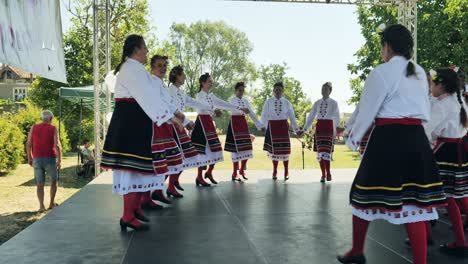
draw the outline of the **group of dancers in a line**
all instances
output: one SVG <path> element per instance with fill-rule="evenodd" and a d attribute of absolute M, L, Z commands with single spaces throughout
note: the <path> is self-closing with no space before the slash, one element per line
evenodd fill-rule
<path fill-rule="evenodd" d="M 169 73 L 170 86 L 166 87 L 163 81 L 167 70 L 168 57 L 156 55 L 151 58 L 151 75 L 145 69 L 148 51 L 142 36 L 130 35 L 125 39 L 121 63 L 116 67 L 115 107 L 106 138 L 102 156 L 102 168 L 113 169 L 113 192 L 123 195 L 124 208 L 120 224 L 122 229 L 148 230 L 148 220 L 143 210 L 162 209 L 154 200 L 170 203 L 162 191 L 166 177 L 170 180 L 166 192 L 167 196 L 182 197 L 179 178 L 183 170 L 197 167 L 198 171 L 195 182 L 197 186 L 209 187 L 208 178 L 212 185 L 217 183 L 213 176 L 215 164 L 223 160 L 223 150 L 212 118 L 221 114 L 219 109 L 231 111 L 224 150 L 230 152 L 233 165 L 232 181 L 247 179 L 246 170 L 247 161 L 252 158 L 252 139 L 245 116 L 250 115 L 257 129 L 265 131 L 264 149 L 274 165 L 272 177 L 276 181 L 278 163 L 283 160 L 285 181 L 289 179 L 288 164 L 290 153 L 290 129 L 299 137 L 310 130 L 315 119 L 314 149 L 322 171 L 321 181 L 331 181 L 330 164 L 332 157 L 334 136 L 339 125 L 338 104 L 329 97 L 332 90 L 331 82 L 322 86 L 322 98 L 314 104 L 303 130 L 298 126 L 292 105 L 283 95 L 284 87 L 280 81 L 273 86 L 273 96 L 266 101 L 259 120 L 244 96 L 245 84 L 239 81 L 234 88 L 235 95 L 227 102 L 210 93 L 213 81 L 209 73 L 203 74 L 199 79 L 200 87 L 196 99 L 189 97 L 181 88 L 185 81 L 183 66 L 175 66 Z M 351 189 L 350 200 L 353 216 L 353 248 L 337 259 L 343 263 L 365 263 L 364 243 L 369 222 L 383 218 L 392 224 L 405 224 L 416 264 L 426 263 L 426 240 L 430 239 L 429 221 L 438 219 L 437 207 L 447 207 L 457 241 L 441 246 L 442 251 L 457 254 L 463 253 L 467 247 L 458 203 L 468 212 L 468 154 L 463 138 L 467 133 L 468 123 L 465 104 L 460 95 L 457 73 L 453 69 L 443 68 L 436 71 L 431 78 L 432 103 L 428 95 L 429 88 L 424 70 L 411 60 L 413 45 L 411 34 L 404 26 L 394 25 L 386 28 L 381 34 L 383 63 L 372 70 L 366 81 L 359 105 L 346 129 L 349 136 L 346 144 L 354 151 L 361 147 L 362 161 Z M 196 108 L 198 115 L 194 123 L 183 114 L 186 107 Z"/>

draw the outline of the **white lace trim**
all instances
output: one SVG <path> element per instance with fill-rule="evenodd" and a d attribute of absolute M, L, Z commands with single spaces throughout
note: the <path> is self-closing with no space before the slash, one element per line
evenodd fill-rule
<path fill-rule="evenodd" d="M 205 154 L 203 154 L 199 153 L 199 158 L 200 162 L 206 164 L 201 166 L 203 166 L 213 164 L 224 161 L 223 152 L 224 151 L 212 152 L 207 143 L 207 145 L 205 149 Z"/>
<path fill-rule="evenodd" d="M 252 159 L 253 158 L 253 154 L 252 150 L 245 150 L 247 151 L 236 152 L 231 152 L 231 158 L 232 162 L 236 162 L 244 160 Z"/>
<path fill-rule="evenodd" d="M 398 225 L 402 224 L 420 222 L 425 221 L 429 221 L 438 219 L 438 214 L 436 208 L 427 209 L 419 208 L 415 206 L 407 205 L 409 206 L 403 206 L 402 211 L 398 212 L 391 212 L 381 209 L 367 209 L 363 210 L 352 207 L 352 214 L 358 217 L 367 221 L 372 221 L 380 219 L 388 221 L 389 223 Z"/>
<path fill-rule="evenodd" d="M 267 156 L 270 160 L 279 161 L 285 161 L 289 160 L 290 155 L 289 154 L 281 155 L 275 155 L 268 152 L 267 151 Z"/>
<path fill-rule="evenodd" d="M 331 161 L 332 159 L 332 155 L 331 153 L 323 152 L 317 152 L 317 160 L 320 161 L 321 159 L 326 160 L 327 160 Z"/>
<path fill-rule="evenodd" d="M 143 192 L 155 190 L 160 190 L 164 188 L 164 183 L 165 179 L 164 175 L 149 174 L 151 175 L 137 173 L 135 172 L 119 170 L 113 170 L 113 193 L 117 193 L 122 195 L 135 192 Z"/>
<path fill-rule="evenodd" d="M 196 156 L 184 159 L 183 164 L 183 170 L 192 169 L 190 168 L 195 168 L 208 165 L 209 164 L 210 164 L 208 160 L 204 159 L 203 161 L 200 157 L 200 155 L 198 155 Z"/>

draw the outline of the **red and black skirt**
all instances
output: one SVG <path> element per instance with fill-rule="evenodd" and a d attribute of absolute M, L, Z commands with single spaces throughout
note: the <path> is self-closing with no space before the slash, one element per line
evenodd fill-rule
<path fill-rule="evenodd" d="M 191 140 L 195 148 L 198 152 L 202 154 L 206 154 L 206 150 L 207 144 L 211 151 L 212 152 L 218 152 L 222 151 L 222 146 L 216 131 L 212 117 L 209 115 L 198 115 L 195 124 L 194 128 L 191 135 Z"/>
<path fill-rule="evenodd" d="M 372 125 L 367 131 L 359 143 L 359 153 L 361 156 L 361 158 L 364 154 L 370 137 L 374 126 Z"/>
<path fill-rule="evenodd" d="M 193 144 L 190 137 L 189 136 L 184 128 L 178 128 L 174 125 L 174 132 L 176 135 L 178 144 L 182 150 L 183 155 L 185 159 L 191 158 L 196 156 L 199 154 L 198 153 Z"/>
<path fill-rule="evenodd" d="M 183 157 L 179 147 L 176 140 L 176 136 L 174 132 L 173 125 L 165 123 L 160 126 L 154 125 L 153 130 L 152 153 L 155 158 L 153 161 L 153 165 L 157 174 L 161 174 L 169 172 L 174 173 L 180 172 L 182 167 L 183 161 Z"/>
<path fill-rule="evenodd" d="M 157 140 L 160 135 L 152 133 L 155 131 L 153 122 L 133 98 L 125 98 L 121 99 L 116 99 L 114 111 L 108 130 L 105 141 L 102 155 L 101 166 L 106 169 L 130 171 L 142 174 L 166 174 L 167 164 L 161 161 L 161 154 L 157 151 L 153 151 L 153 137 Z M 176 158 L 176 149 L 170 156 Z M 174 165 L 177 161 L 170 160 Z"/>
<path fill-rule="evenodd" d="M 319 119 L 317 122 L 314 137 L 313 151 L 318 153 L 316 158 L 321 159 L 331 160 L 331 155 L 334 150 L 334 124 L 333 120 Z"/>
<path fill-rule="evenodd" d="M 270 120 L 266 131 L 264 145 L 263 150 L 268 152 L 270 158 L 275 159 L 275 157 L 281 158 L 282 157 L 289 156 L 291 152 L 291 148 L 289 130 L 289 125 L 287 120 Z"/>
<path fill-rule="evenodd" d="M 434 149 L 434 154 L 438 164 L 440 177 L 444 185 L 443 187 L 447 197 L 461 198 L 468 197 L 468 152 L 465 148 L 465 143 L 463 138 L 439 138 Z"/>
<path fill-rule="evenodd" d="M 225 145 L 225 151 L 238 153 L 239 152 L 252 150 L 252 143 L 250 135 L 250 132 L 245 116 L 239 115 L 232 115 L 228 126 Z"/>
<path fill-rule="evenodd" d="M 369 140 L 367 147 L 350 192 L 350 202 L 353 207 L 362 210 L 370 209 L 367 213 L 377 212 L 400 212 L 404 206 L 413 206 L 430 210 L 431 208 L 446 205 L 446 200 L 443 185 L 438 172 L 438 168 L 428 140 L 426 136 L 420 120 L 412 119 L 376 119 L 376 125 Z"/>

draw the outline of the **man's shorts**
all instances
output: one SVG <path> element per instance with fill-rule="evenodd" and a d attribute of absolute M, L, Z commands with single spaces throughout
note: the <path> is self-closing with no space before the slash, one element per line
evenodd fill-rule
<path fill-rule="evenodd" d="M 33 158 L 34 177 L 35 177 L 36 184 L 41 184 L 45 183 L 45 180 L 46 174 L 50 177 L 51 181 L 57 181 L 58 179 L 58 174 L 57 169 L 56 158 Z"/>

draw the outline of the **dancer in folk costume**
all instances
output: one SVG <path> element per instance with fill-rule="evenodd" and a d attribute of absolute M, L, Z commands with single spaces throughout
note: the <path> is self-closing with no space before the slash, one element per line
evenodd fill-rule
<path fill-rule="evenodd" d="M 247 122 L 245 112 L 238 110 L 232 112 L 231 118 L 228 126 L 225 145 L 225 151 L 231 152 L 231 159 L 233 163 L 233 168 L 232 181 L 241 181 L 237 173 L 239 170 L 239 174 L 246 180 L 248 179 L 245 172 L 248 159 L 253 158 L 253 152 L 252 141 L 249 128 Z M 235 86 L 235 95 L 229 99 L 229 102 L 241 109 L 248 109 L 248 113 L 259 131 L 264 127 L 260 122 L 247 99 L 244 96 L 245 86 L 244 82 L 238 82 Z M 239 160 L 241 162 L 240 171 L 239 168 Z"/>
<path fill-rule="evenodd" d="M 201 103 L 187 95 L 181 88 L 181 87 L 185 82 L 186 77 L 182 66 L 178 65 L 171 69 L 169 76 L 169 80 L 171 84 L 169 87 L 169 93 L 174 103 L 180 111 L 184 111 L 188 107 L 203 110 L 211 110 L 210 106 Z M 179 145 L 182 150 L 184 156 L 183 167 L 184 170 L 197 167 L 204 166 L 208 164 L 205 158 L 205 161 L 201 160 L 197 151 L 192 143 L 190 136 L 188 134 L 186 129 L 175 127 L 176 132 Z M 184 189 L 180 186 L 179 179 L 181 172 L 175 176 L 175 178 L 172 183 L 174 188 L 170 188 L 171 184 L 171 181 L 167 191 L 167 196 L 182 197 L 184 195 L 179 194 L 176 189 L 183 191 Z M 192 130 L 196 124 L 186 117 L 183 124 L 187 129 Z"/>
<path fill-rule="evenodd" d="M 437 99 L 432 103 L 431 119 L 424 126 L 427 135 L 430 141 L 433 145 L 434 154 L 439 168 L 439 173 L 444 185 L 444 189 L 448 202 L 448 212 L 456 238 L 454 243 L 441 245 L 440 249 L 444 252 L 449 254 L 462 255 L 468 252 L 468 245 L 465 239 L 463 224 L 459 208 L 456 201 L 457 198 L 464 211 L 468 211 L 468 150 L 464 149 L 463 138 L 467 133 L 468 129 L 468 122 L 466 106 L 462 99 L 461 92 L 459 88 L 457 75 L 455 71 L 449 68 L 445 68 L 435 71 L 431 71 L 431 87 L 432 95 Z"/>
<path fill-rule="evenodd" d="M 383 63 L 370 72 L 366 81 L 359 105 L 359 111 L 346 144 L 355 151 L 361 139 L 375 120 L 375 125 L 356 176 L 351 188 L 350 197 L 353 215 L 353 246 L 351 250 L 337 259 L 342 263 L 367 263 L 364 254 L 364 244 L 368 228 L 370 222 L 381 218 L 393 224 L 405 225 L 412 246 L 413 264 L 426 264 L 427 251 L 425 225 L 424 221 L 430 221 L 438 218 L 436 207 L 447 206 L 443 185 L 438 173 L 438 169 L 422 124 L 430 118 L 430 103 L 427 95 L 428 87 L 424 70 L 412 61 L 413 39 L 408 29 L 401 25 L 393 25 L 386 28 L 381 35 Z"/>
<path fill-rule="evenodd" d="M 289 179 L 289 172 L 288 168 L 289 164 L 289 158 L 291 151 L 289 129 L 288 119 L 290 120 L 292 128 L 298 136 L 302 136 L 303 132 L 297 125 L 295 114 L 291 103 L 287 99 L 283 97 L 284 87 L 282 82 L 279 82 L 274 85 L 273 89 L 274 97 L 269 98 L 264 104 L 261 116 L 261 122 L 266 129 L 264 145 L 263 150 L 267 151 L 267 156 L 273 163 L 273 172 L 272 179 L 277 180 L 277 169 L 279 161 L 283 161 L 284 169 L 284 179 L 285 181 Z"/>
<path fill-rule="evenodd" d="M 183 160 L 182 150 L 179 147 L 176 134 L 174 130 L 174 125 L 170 122 L 164 122 L 161 126 L 157 126 L 155 133 L 163 134 L 166 137 L 160 139 L 160 144 L 165 144 L 167 151 L 161 153 L 166 158 L 169 165 L 171 165 L 171 169 L 166 176 L 166 180 L 169 176 L 169 185 L 166 191 L 170 193 L 175 190 L 174 183 L 177 176 L 182 170 L 183 165 L 181 161 Z M 154 83 L 154 88 L 158 91 L 160 99 L 170 106 L 170 111 L 176 111 L 181 112 L 170 96 L 169 91 L 163 80 L 166 76 L 168 61 L 168 57 L 161 55 L 154 55 L 151 59 L 150 63 L 152 76 Z M 162 190 L 156 190 L 151 194 L 151 199 L 159 201 L 168 204 L 172 202 L 165 197 Z M 148 202 L 149 197 L 144 197 L 144 202 Z M 184 126 L 178 126 L 182 129 Z M 176 166 L 173 164 L 179 164 Z"/>
<path fill-rule="evenodd" d="M 340 116 L 337 102 L 329 97 L 332 91 L 332 84 L 328 82 L 322 85 L 322 94 L 323 98 L 315 102 L 308 116 L 304 129 L 305 131 L 309 131 L 314 120 L 317 119 L 317 123 L 315 129 L 314 140 L 314 144 L 313 148 L 316 153 L 317 151 L 317 159 L 319 162 L 322 173 L 321 182 L 325 182 L 325 177 L 328 182 L 332 180 L 330 169 L 330 163 L 332 159 L 332 154 L 334 150 L 334 141 L 336 134 L 336 130 L 339 126 L 340 122 Z"/>
<path fill-rule="evenodd" d="M 123 195 L 124 209 L 120 224 L 123 231 L 128 227 L 138 230 L 145 230 L 149 227 L 141 223 L 150 221 L 145 216 L 140 206 L 140 201 L 143 196 L 148 196 L 151 190 L 163 188 L 164 178 L 174 164 L 168 164 L 168 160 L 161 158 L 160 152 L 166 152 L 166 146 L 157 143 L 166 135 L 152 132 L 158 127 L 170 120 L 175 124 L 181 125 L 179 118 L 184 118 L 182 113 L 170 111 L 171 107 L 162 101 L 157 91 L 154 87 L 153 81 L 143 65 L 147 60 L 147 49 L 143 37 L 138 35 L 131 35 L 126 38 L 123 48 L 121 63 L 117 67 L 115 71 L 117 75 L 115 87 L 115 106 L 104 145 L 101 164 L 103 168 L 113 170 L 113 192 Z M 147 208 L 154 209 L 161 208 L 150 200 L 149 202 L 144 204 Z"/>
<path fill-rule="evenodd" d="M 373 123 L 370 128 L 367 131 L 359 143 L 359 147 L 358 150 L 361 158 L 361 160 L 363 156 L 370 136 L 374 127 Z M 351 133 L 351 129 L 354 124 L 354 123 L 359 112 L 359 105 L 358 103 L 355 110 L 349 119 L 345 126 L 345 134 L 349 135 Z"/>
<path fill-rule="evenodd" d="M 209 164 L 208 170 L 205 174 L 205 178 L 208 178 L 213 184 L 217 184 L 217 183 L 213 176 L 213 171 L 215 164 L 224 160 L 221 143 L 218 137 L 212 115 L 221 116 L 221 111 L 217 109 L 231 110 L 232 111 L 241 110 L 248 114 L 247 108 L 240 108 L 215 96 L 215 95 L 209 92 L 213 84 L 213 80 L 208 72 L 199 77 L 200 90 L 197 96 L 197 101 L 210 107 L 210 110 L 197 109 L 198 114 L 192 134 L 191 139 L 195 147 L 200 154 L 201 161 Z M 199 166 L 196 181 L 197 186 L 209 187 L 211 185 L 205 182 L 202 176 L 205 166 Z"/>

